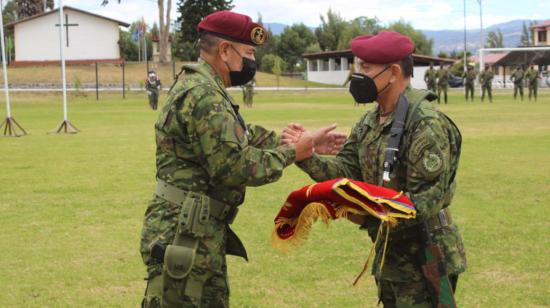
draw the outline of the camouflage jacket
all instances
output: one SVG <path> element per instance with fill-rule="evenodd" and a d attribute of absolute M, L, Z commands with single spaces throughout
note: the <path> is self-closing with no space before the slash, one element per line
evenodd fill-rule
<path fill-rule="evenodd" d="M 524 73 L 523 69 L 517 69 L 513 71 L 510 78 L 514 83 L 516 85 L 522 85 L 524 78 Z"/>
<path fill-rule="evenodd" d="M 485 70 L 480 74 L 479 79 L 482 86 L 489 87 L 492 85 L 492 81 L 494 77 L 494 73 L 490 70 Z"/>
<path fill-rule="evenodd" d="M 525 78 L 529 84 L 531 86 L 532 86 L 536 85 L 537 81 L 538 77 L 539 79 L 539 74 L 538 70 L 532 69 L 531 68 L 527 70 L 525 74 Z"/>
<path fill-rule="evenodd" d="M 437 76 L 437 73 L 435 69 L 431 68 L 429 68 L 429 69 L 425 71 L 424 80 L 427 83 L 431 83 L 435 84 Z"/>
<path fill-rule="evenodd" d="M 148 77 L 145 82 L 146 89 L 150 91 L 157 91 L 160 89 L 161 83 L 160 79 L 157 78 L 154 82 L 151 82 Z"/>
<path fill-rule="evenodd" d="M 477 75 L 475 71 L 473 70 L 469 70 L 471 71 L 464 72 L 462 76 L 465 81 L 465 84 L 472 85 L 473 85 Z"/>
<path fill-rule="evenodd" d="M 388 182 L 382 181 L 384 155 L 389 140 L 394 114 L 390 115 L 383 124 L 379 124 L 378 107 L 366 113 L 353 128 L 349 137 L 342 150 L 334 157 L 315 156 L 297 165 L 318 182 L 339 177 L 346 177 L 406 192 L 414 203 L 418 212 L 416 219 L 402 221 L 391 229 L 383 270 L 380 270 L 383 242 L 375 248 L 377 253 L 373 266 L 373 273 L 377 278 L 395 281 L 423 280 L 419 265 L 418 257 L 420 245 L 418 224 L 433 217 L 443 208 L 448 206 L 454 193 L 454 185 L 449 186 L 450 172 L 450 144 L 445 123 L 430 101 L 436 97 L 433 93 L 410 89 L 406 94 L 410 104 L 406 127 L 401 144 L 398 159 Z M 434 241 L 440 245 L 445 255 L 445 263 L 448 273 L 459 273 L 465 271 L 466 267 L 465 255 L 461 237 L 455 225 L 435 231 L 433 235 Z M 371 216 L 367 216 L 365 227 L 374 240 L 380 222 Z"/>
<path fill-rule="evenodd" d="M 245 124 L 232 97 L 226 91 L 222 81 L 209 64 L 201 60 L 197 66 L 184 66 L 179 78 L 170 90 L 166 104 L 162 110 L 155 125 L 157 150 L 156 155 L 157 177 L 182 189 L 198 192 L 230 205 L 237 206 L 243 203 L 246 186 L 257 186 L 276 181 L 281 177 L 283 169 L 294 162 L 295 152 L 293 148 L 279 145 L 279 138 L 274 132 L 255 125 Z"/>
<path fill-rule="evenodd" d="M 437 80 L 438 78 L 437 84 L 443 86 L 448 85 L 449 75 L 447 69 L 438 69 L 437 72 Z"/>

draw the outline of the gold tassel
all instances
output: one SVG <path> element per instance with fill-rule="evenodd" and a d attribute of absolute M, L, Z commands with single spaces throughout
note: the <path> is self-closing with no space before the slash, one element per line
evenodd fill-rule
<path fill-rule="evenodd" d="M 369 253 L 369 255 L 366 261 L 362 270 L 355 279 L 351 285 L 355 286 L 363 276 L 370 266 L 371 263 L 375 255 L 375 250 L 380 237 L 381 236 L 383 223 L 381 223 L 377 232 L 377 234 L 374 242 Z"/>

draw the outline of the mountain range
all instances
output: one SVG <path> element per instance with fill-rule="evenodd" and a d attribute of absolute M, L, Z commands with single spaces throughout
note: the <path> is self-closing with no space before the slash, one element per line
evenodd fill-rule
<path fill-rule="evenodd" d="M 421 30 L 429 39 L 433 39 L 434 43 L 433 48 L 433 53 L 436 54 L 443 52 L 449 53 L 455 51 L 461 51 L 464 47 L 464 30 Z M 530 24 L 530 20 L 523 20 L 519 19 L 503 23 L 492 25 L 484 29 L 483 36 L 485 41 L 489 32 L 500 30 L 503 35 L 503 39 L 504 47 L 517 47 L 520 43 L 521 36 L 523 28 L 523 23 Z M 467 38 L 467 48 L 469 51 L 476 52 L 480 46 L 480 32 L 479 28 L 474 30 L 467 30 L 466 34 Z M 283 32 L 284 28 L 289 25 L 275 22 L 273 23 L 264 23 L 264 25 L 271 30 L 273 34 L 277 35 Z M 315 27 L 309 27 L 314 31 Z"/>

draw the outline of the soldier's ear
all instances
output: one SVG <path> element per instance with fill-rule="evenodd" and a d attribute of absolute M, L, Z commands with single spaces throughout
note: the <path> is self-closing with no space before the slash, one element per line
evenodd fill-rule
<path fill-rule="evenodd" d="M 218 56 L 225 62 L 227 62 L 229 57 L 229 50 L 230 44 L 229 42 L 225 40 L 221 40 L 218 45 Z"/>
<path fill-rule="evenodd" d="M 397 64 L 392 64 L 391 68 L 392 74 L 389 81 L 391 83 L 395 82 L 398 78 L 399 76 L 403 76 L 403 74 L 401 66 Z"/>

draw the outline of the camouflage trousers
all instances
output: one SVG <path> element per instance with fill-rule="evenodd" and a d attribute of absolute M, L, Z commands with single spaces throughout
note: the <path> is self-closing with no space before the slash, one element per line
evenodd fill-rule
<path fill-rule="evenodd" d="M 518 92 L 519 92 L 521 99 L 522 100 L 523 100 L 524 94 L 523 84 L 514 84 L 514 101 L 517 97 Z"/>
<path fill-rule="evenodd" d="M 198 242 L 190 271 L 184 278 L 175 279 L 167 273 L 166 267 L 162 262 L 151 257 L 151 245 L 158 240 L 164 245 L 171 245 L 174 239 L 181 210 L 180 206 L 168 202 L 155 196 L 146 210 L 142 232 L 140 250 L 144 262 L 147 267 L 147 286 L 141 307 L 229 307 L 229 287 L 225 254 L 226 230 L 225 224 L 216 221 L 212 221 L 205 236 L 197 238 Z"/>
<path fill-rule="evenodd" d="M 147 90 L 148 97 L 149 101 L 149 104 L 152 110 L 156 110 L 158 105 L 159 91 L 157 90 Z"/>
<path fill-rule="evenodd" d="M 529 87 L 529 91 L 528 96 L 530 101 L 533 96 L 535 101 L 537 100 L 537 92 L 538 86 L 536 85 L 530 85 Z"/>
<path fill-rule="evenodd" d="M 443 96 L 445 104 L 449 103 L 448 102 L 448 98 L 447 94 L 448 90 L 448 86 L 446 85 L 438 85 L 438 98 L 437 100 L 439 104 L 441 99 L 441 94 L 443 91 Z"/>
<path fill-rule="evenodd" d="M 465 98 L 467 101 L 470 96 L 471 101 L 473 101 L 474 95 L 474 84 L 472 83 L 466 83 L 465 86 Z"/>
<path fill-rule="evenodd" d="M 397 282 L 385 280 L 377 280 L 378 291 L 379 295 L 379 301 L 383 303 L 384 308 L 431 308 L 433 307 L 430 295 L 428 291 L 424 280 L 407 282 Z M 455 292 L 458 278 L 458 275 L 450 275 L 449 278 L 454 292 Z"/>

